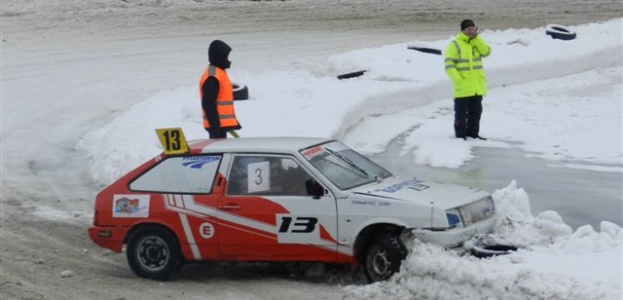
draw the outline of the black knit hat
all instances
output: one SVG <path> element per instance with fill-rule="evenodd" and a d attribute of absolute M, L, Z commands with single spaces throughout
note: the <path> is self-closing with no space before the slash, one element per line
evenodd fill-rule
<path fill-rule="evenodd" d="M 469 19 L 466 19 L 461 22 L 461 30 L 463 30 L 468 27 L 475 26 L 475 25 L 474 21 L 473 21 Z"/>

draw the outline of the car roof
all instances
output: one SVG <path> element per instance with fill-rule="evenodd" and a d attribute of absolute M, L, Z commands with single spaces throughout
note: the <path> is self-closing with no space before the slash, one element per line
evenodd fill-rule
<path fill-rule="evenodd" d="M 191 152 L 196 153 L 232 152 L 252 152 L 275 153 L 293 153 L 305 148 L 330 141 L 333 139 L 310 137 L 251 137 L 249 138 L 211 139 L 194 140 L 189 142 Z"/>

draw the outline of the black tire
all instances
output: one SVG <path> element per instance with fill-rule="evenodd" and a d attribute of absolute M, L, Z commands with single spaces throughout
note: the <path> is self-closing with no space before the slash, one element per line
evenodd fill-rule
<path fill-rule="evenodd" d="M 183 264 L 179 243 L 177 239 L 173 233 L 164 227 L 155 225 L 147 225 L 139 228 L 131 234 L 128 240 L 126 252 L 128 263 L 132 270 L 140 277 L 158 280 L 168 280 L 180 270 Z"/>
<path fill-rule="evenodd" d="M 346 79 L 358 77 L 362 75 L 366 72 L 366 70 L 362 70 L 360 71 L 352 72 L 338 75 L 337 78 L 338 79 L 343 80 L 341 79 Z"/>
<path fill-rule="evenodd" d="M 546 26 L 546 35 L 548 35 L 552 37 L 552 39 L 568 40 L 572 40 L 576 38 L 576 33 L 572 31 L 564 26 L 560 25 L 551 24 Z"/>
<path fill-rule="evenodd" d="M 248 87 L 245 85 L 241 85 L 234 83 L 233 84 L 233 92 L 234 100 L 246 100 L 249 98 L 249 94 Z"/>
<path fill-rule="evenodd" d="M 517 246 L 507 245 L 474 245 L 470 250 L 470 255 L 480 258 L 487 258 L 495 256 L 504 255 L 509 254 L 518 250 Z"/>
<path fill-rule="evenodd" d="M 369 282 L 374 282 L 387 280 L 400 270 L 402 262 L 407 257 L 407 251 L 405 247 L 398 236 L 387 234 L 383 235 L 379 235 L 373 239 L 366 250 L 364 258 L 364 271 Z"/>
<path fill-rule="evenodd" d="M 438 55 L 442 55 L 442 51 L 438 49 L 422 47 L 414 46 L 408 46 L 407 48 L 410 50 L 414 50 L 419 51 L 425 53 L 433 54 Z"/>

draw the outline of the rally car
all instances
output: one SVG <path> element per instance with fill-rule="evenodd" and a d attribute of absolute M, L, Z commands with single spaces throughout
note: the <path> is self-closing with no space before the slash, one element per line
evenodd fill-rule
<path fill-rule="evenodd" d="M 496 219 L 495 207 L 490 194 L 484 191 L 462 186 L 429 182 L 416 178 L 402 179 L 336 140 L 320 138 L 252 138 L 195 140 L 188 144 L 177 130 L 164 131 L 165 151 L 127 174 L 101 191 L 96 197 L 93 226 L 88 229 L 90 238 L 102 247 L 121 253 L 125 244 L 129 266 L 140 277 L 165 280 L 179 271 L 184 262 L 191 261 L 350 263 L 362 267 L 370 282 L 386 280 L 398 271 L 408 252 L 404 240 L 408 237 L 449 247 L 459 246 L 475 235 L 491 232 Z"/>

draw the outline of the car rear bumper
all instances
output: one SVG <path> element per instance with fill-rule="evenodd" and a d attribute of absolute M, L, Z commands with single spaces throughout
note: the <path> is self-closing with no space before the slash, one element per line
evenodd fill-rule
<path fill-rule="evenodd" d="M 451 248 L 461 246 L 466 241 L 478 234 L 486 234 L 492 232 L 498 216 L 494 214 L 493 216 L 466 227 L 459 227 L 441 231 L 425 229 L 414 229 L 412 232 L 415 237 L 422 241 L 440 245 Z"/>
<path fill-rule="evenodd" d="M 115 252 L 121 252 L 124 242 L 124 238 L 130 228 L 128 227 L 107 227 L 93 226 L 88 229 L 89 236 L 93 242 L 100 246 L 111 250 Z"/>

